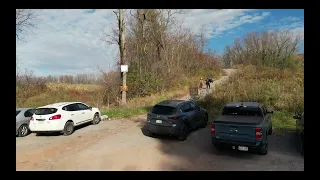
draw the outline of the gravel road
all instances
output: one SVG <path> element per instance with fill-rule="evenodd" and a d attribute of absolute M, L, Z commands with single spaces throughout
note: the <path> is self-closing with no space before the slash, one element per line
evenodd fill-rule
<path fill-rule="evenodd" d="M 207 171 L 220 170 L 224 170 L 228 171 L 235 170 L 277 170 L 304 171 L 304 158 L 299 154 L 295 144 L 295 139 L 293 134 L 273 135 L 269 137 L 269 151 L 268 155 L 264 156 L 253 153 L 238 152 L 231 150 L 217 151 L 211 144 L 209 127 L 191 133 L 186 141 L 181 142 L 173 138 L 159 137 L 151 138 L 143 135 L 143 130 L 141 130 L 145 117 L 141 116 L 130 120 L 121 119 L 123 120 L 104 121 L 95 126 L 91 125 L 83 127 L 74 132 L 71 136 L 59 136 L 55 134 L 44 136 L 36 136 L 33 134 L 23 138 L 17 138 L 16 147 L 16 169 L 19 170 L 196 170 L 203 170 Z"/>
<path fill-rule="evenodd" d="M 129 119 L 121 119 L 109 121 L 104 121 L 97 125 L 85 125 L 79 128 L 70 136 L 63 136 L 56 134 L 41 136 L 35 136 L 35 134 L 31 134 L 23 138 L 16 138 L 16 169 L 21 170 L 124 170 L 190 170 L 194 171 L 201 170 L 208 171 L 221 170 L 225 171 L 262 170 L 275 170 L 304 171 L 304 159 L 298 152 L 296 145 L 296 140 L 294 134 L 290 133 L 269 136 L 269 151 L 268 155 L 264 156 L 252 153 L 238 152 L 231 150 L 217 151 L 211 144 L 210 128 L 209 127 L 192 132 L 186 141 L 181 142 L 173 138 L 159 137 L 151 138 L 143 135 L 143 129 L 146 118 L 144 115 Z"/>

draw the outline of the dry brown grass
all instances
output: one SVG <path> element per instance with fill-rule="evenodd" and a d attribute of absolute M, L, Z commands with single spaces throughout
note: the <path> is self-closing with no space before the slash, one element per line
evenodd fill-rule
<path fill-rule="evenodd" d="M 93 106 L 97 106 L 99 101 L 99 94 L 103 88 L 99 85 L 85 84 L 78 84 L 56 83 L 47 83 L 43 90 L 33 89 L 27 88 L 29 87 L 24 88 L 17 86 L 16 91 L 16 107 L 37 107 L 42 106 L 53 103 L 60 102 L 77 101 L 81 101 Z M 30 95 L 30 91 L 33 92 Z"/>
<path fill-rule="evenodd" d="M 107 105 L 102 103 L 101 97 L 101 92 L 103 91 L 103 87 L 98 85 L 82 84 L 77 84 L 55 83 L 47 83 L 44 91 L 37 91 L 31 95 L 27 97 L 24 95 L 28 91 L 24 91 L 17 87 L 16 96 L 16 103 L 17 107 L 38 107 L 58 102 L 80 101 L 92 106 L 97 106 L 102 109 L 107 109 Z M 140 106 L 138 107 L 148 106 L 162 100 L 173 98 L 180 97 L 187 94 L 187 87 L 179 88 L 179 89 L 153 95 L 144 97 L 129 99 L 127 105 L 128 108 L 135 107 Z M 109 107 L 114 107 L 113 105 Z"/>
<path fill-rule="evenodd" d="M 17 97 L 16 101 L 17 107 L 38 107 L 58 102 L 79 101 L 83 102 L 91 106 L 99 107 L 103 112 L 107 114 L 111 117 L 127 117 L 133 115 L 137 115 L 146 112 L 150 107 L 159 102 L 168 99 L 173 99 L 180 98 L 188 94 L 188 87 L 193 84 L 196 85 L 201 77 L 205 78 L 206 76 L 210 76 L 217 79 L 220 75 L 220 71 L 216 70 L 208 73 L 207 71 L 201 71 L 197 74 L 191 77 L 184 77 L 186 76 L 177 77 L 173 87 L 166 91 L 148 96 L 136 98 L 128 99 L 127 105 L 125 108 L 121 107 L 116 107 L 115 104 L 111 104 L 109 109 L 107 105 L 103 93 L 106 87 L 90 84 L 78 84 L 56 83 L 47 83 L 45 90 L 41 91 L 36 91 L 39 93 L 34 93 L 26 98 L 22 99 L 18 97 L 24 97 L 24 91 L 17 91 Z M 111 98 L 115 98 L 111 93 Z"/>
<path fill-rule="evenodd" d="M 76 84 L 60 83 L 48 83 L 46 84 L 49 90 L 54 90 L 52 91 L 59 90 L 69 90 L 86 91 L 97 91 L 102 89 L 102 86 L 97 85 L 93 84 Z"/>
<path fill-rule="evenodd" d="M 239 69 L 237 74 L 231 77 L 227 83 L 222 85 L 216 89 L 216 92 L 212 96 L 213 98 L 225 101 L 225 102 L 238 101 L 255 101 L 264 103 L 268 106 L 272 107 L 276 110 L 283 110 L 292 112 L 297 111 L 303 111 L 304 99 L 304 78 L 303 69 L 297 70 L 293 70 L 287 69 L 283 70 L 268 68 L 260 68 L 253 66 L 247 66 Z"/>
<path fill-rule="evenodd" d="M 265 104 L 268 108 L 272 109 L 276 112 L 273 116 L 273 127 L 283 129 L 294 129 L 295 122 L 292 116 L 294 112 L 300 112 L 304 111 L 304 73 L 303 68 L 293 70 L 291 69 L 285 69 L 283 70 L 263 67 L 262 69 L 255 66 L 238 66 L 238 72 L 231 77 L 228 82 L 217 87 L 215 92 L 207 97 L 202 101 L 200 103 L 211 112 L 211 117 L 217 117 L 226 103 L 238 101 L 253 101 Z"/>

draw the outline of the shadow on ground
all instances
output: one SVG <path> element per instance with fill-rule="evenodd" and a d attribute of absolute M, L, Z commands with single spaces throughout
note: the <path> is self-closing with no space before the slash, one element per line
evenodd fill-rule
<path fill-rule="evenodd" d="M 175 161 L 161 162 L 161 169 L 166 170 L 201 170 L 206 171 L 219 170 L 228 171 L 232 170 L 236 171 L 259 170 L 274 170 L 304 171 L 304 159 L 299 152 L 298 143 L 295 133 L 288 129 L 275 129 L 273 135 L 269 136 L 269 151 L 267 155 L 260 155 L 255 152 L 241 152 L 230 149 L 226 149 L 218 150 L 214 148 L 211 142 L 210 124 L 209 122 L 206 128 L 196 130 L 191 133 L 186 141 L 179 141 L 173 137 L 160 136 L 150 137 L 144 136 L 147 138 L 152 138 L 159 142 L 158 149 L 163 153 L 170 156 Z M 208 95 L 203 100 L 197 101 L 200 105 L 208 110 L 209 114 L 209 121 L 212 122 L 214 118 L 216 118 L 225 104 L 227 103 L 226 99 L 213 99 L 213 97 Z M 143 134 L 146 135 L 146 115 L 137 117 L 134 121 L 138 122 L 138 126 Z M 150 110 L 151 106 L 145 109 Z"/>
<path fill-rule="evenodd" d="M 47 133 L 37 133 L 36 136 L 63 136 L 61 132 L 49 132 Z M 81 125 L 75 127 L 74 132 L 72 133 L 74 133 L 79 130 L 81 130 L 81 129 L 91 125 L 91 121 L 90 123 L 81 124 Z"/>
<path fill-rule="evenodd" d="M 163 136 L 147 137 L 159 141 L 159 150 L 163 153 L 170 156 L 175 159 L 174 164 L 172 161 L 168 162 L 162 162 L 161 166 L 163 170 L 175 170 L 208 171 L 217 170 L 228 171 L 235 170 L 233 171 L 262 170 L 290 170 L 288 171 L 304 170 L 304 159 L 299 153 L 297 141 L 295 133 L 289 130 L 281 130 L 281 134 L 277 129 L 273 135 L 269 136 L 269 152 L 266 156 L 260 155 L 254 152 L 241 152 L 230 149 L 225 149 L 219 150 L 215 149 L 211 143 L 210 128 L 208 124 L 207 127 L 203 129 L 199 129 L 191 132 L 187 140 L 185 141 L 179 141 L 174 137 Z M 143 134 L 146 135 L 146 121 L 142 121 L 142 117 L 138 126 Z"/>

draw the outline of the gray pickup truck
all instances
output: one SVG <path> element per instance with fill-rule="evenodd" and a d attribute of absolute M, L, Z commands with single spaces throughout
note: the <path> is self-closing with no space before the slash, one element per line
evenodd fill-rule
<path fill-rule="evenodd" d="M 268 152 L 268 135 L 272 135 L 272 126 L 271 115 L 273 112 L 268 112 L 264 105 L 256 102 L 233 102 L 235 103 L 226 104 L 220 117 L 213 121 L 211 128 L 212 140 L 213 145 L 218 149 L 228 146 L 241 151 L 246 151 L 253 150 L 257 151 L 262 155 L 266 155 Z"/>

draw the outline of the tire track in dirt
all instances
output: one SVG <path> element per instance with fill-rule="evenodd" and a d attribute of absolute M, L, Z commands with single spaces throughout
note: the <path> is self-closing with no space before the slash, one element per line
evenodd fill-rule
<path fill-rule="evenodd" d="M 16 170 L 28 170 L 37 169 L 43 167 L 48 164 L 50 164 L 59 159 L 85 148 L 106 137 L 107 136 L 111 136 L 116 134 L 121 133 L 126 130 L 130 126 L 124 125 L 131 122 L 129 121 L 120 120 L 122 123 L 114 129 L 104 129 L 91 135 L 85 134 L 81 134 L 78 136 L 69 136 L 63 138 L 68 138 L 68 140 L 63 140 L 57 144 L 52 144 L 44 146 L 44 147 L 23 152 L 16 152 Z"/>

